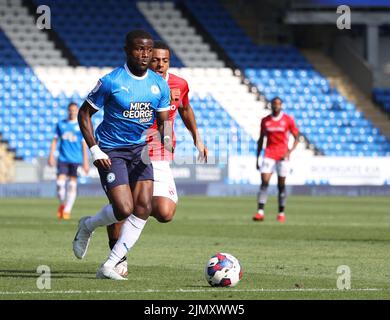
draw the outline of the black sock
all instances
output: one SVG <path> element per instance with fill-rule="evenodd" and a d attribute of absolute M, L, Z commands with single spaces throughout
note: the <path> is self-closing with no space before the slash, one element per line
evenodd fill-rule
<path fill-rule="evenodd" d="M 258 210 L 264 210 L 264 208 L 265 204 L 263 203 L 258 203 Z"/>
<path fill-rule="evenodd" d="M 118 264 L 123 262 L 127 260 L 127 258 L 125 255 L 118 263 Z"/>
<path fill-rule="evenodd" d="M 278 189 L 279 193 L 278 192 L 278 197 L 279 213 L 283 213 L 285 208 L 286 200 L 287 197 L 285 185 L 284 184 L 282 185 L 278 185 Z"/>
<path fill-rule="evenodd" d="M 109 241 L 109 247 L 111 251 L 115 245 L 117 241 L 115 238 L 115 240 L 111 239 Z"/>

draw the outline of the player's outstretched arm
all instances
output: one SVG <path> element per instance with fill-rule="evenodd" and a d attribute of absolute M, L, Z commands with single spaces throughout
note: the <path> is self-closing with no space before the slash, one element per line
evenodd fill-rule
<path fill-rule="evenodd" d="M 161 143 L 163 144 L 165 149 L 173 153 L 174 151 L 172 135 L 172 125 L 170 121 L 169 120 L 169 111 L 159 111 L 161 112 L 157 112 L 157 117 L 156 115 L 158 129 L 161 139 Z"/>
<path fill-rule="evenodd" d="M 53 166 L 55 165 L 55 161 L 54 156 L 57 144 L 58 137 L 54 137 L 51 143 L 50 150 L 49 154 L 48 163 L 49 166 Z"/>
<path fill-rule="evenodd" d="M 193 138 L 194 144 L 197 148 L 199 152 L 199 159 L 203 161 L 204 160 L 207 164 L 208 151 L 207 147 L 204 145 L 200 136 L 197 126 L 194 112 L 191 106 L 187 105 L 186 107 L 182 107 L 178 109 L 180 115 L 186 127 L 190 132 Z"/>
<path fill-rule="evenodd" d="M 85 101 L 79 110 L 78 117 L 78 122 L 83 136 L 86 143 L 90 149 L 94 165 L 104 169 L 109 169 L 111 165 L 111 162 L 109 158 L 104 152 L 100 150 L 99 146 L 98 146 L 94 136 L 94 132 L 91 117 L 98 111 L 90 105 L 87 101 Z"/>

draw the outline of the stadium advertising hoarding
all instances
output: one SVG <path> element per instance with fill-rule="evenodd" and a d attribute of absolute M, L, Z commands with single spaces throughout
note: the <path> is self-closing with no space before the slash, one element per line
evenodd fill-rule
<path fill-rule="evenodd" d="M 223 182 L 227 176 L 227 166 L 224 164 L 218 165 L 220 164 L 171 164 L 172 173 L 176 182 L 189 182 L 193 183 L 214 182 Z M 39 169 L 39 173 L 40 181 L 54 181 L 56 177 L 56 168 L 48 166 L 45 162 L 41 161 Z M 93 183 L 100 180 L 97 169 L 92 164 L 90 170 L 87 176 L 82 170 L 80 166 L 79 171 L 79 179 L 81 183 Z"/>
<path fill-rule="evenodd" d="M 288 184 L 293 185 L 317 184 L 332 185 L 343 185 L 347 186 L 362 185 L 376 185 L 378 186 L 390 184 L 390 157 L 367 158 L 367 157 L 310 157 L 306 158 L 292 158 L 290 165 L 290 173 L 288 177 Z M 228 182 L 234 184 L 244 183 L 257 185 L 260 184 L 260 173 L 256 170 L 255 163 L 255 157 L 245 157 L 235 156 L 229 158 L 228 169 Z M 272 175 L 271 184 L 276 184 L 276 175 Z M 258 163 L 262 163 L 261 157 Z"/>
<path fill-rule="evenodd" d="M 222 166 L 210 164 L 203 165 L 199 164 L 197 165 L 172 165 L 172 172 L 174 177 L 177 182 L 223 182 L 225 177 L 227 176 L 227 170 L 226 166 Z"/>
<path fill-rule="evenodd" d="M 390 185 L 390 157 L 379 157 L 375 158 L 361 157 L 318 157 L 292 158 L 290 165 L 290 173 L 288 177 L 288 185 L 308 185 L 312 184 L 321 185 L 343 185 L 347 186 L 362 185 L 371 185 L 375 186 Z M 172 165 L 172 172 L 177 183 L 227 182 L 230 184 L 249 184 L 256 185 L 260 184 L 260 173 L 255 169 L 255 156 L 231 156 L 228 160 L 228 165 L 208 164 L 191 164 L 177 164 Z M 40 181 L 53 181 L 55 178 L 55 170 L 42 162 Z M 83 172 L 80 172 L 81 183 L 85 183 L 98 181 L 99 177 L 96 169 L 93 165 L 87 177 Z M 271 184 L 276 184 L 276 175 L 272 175 Z M 263 158 L 259 158 L 260 166 Z"/>

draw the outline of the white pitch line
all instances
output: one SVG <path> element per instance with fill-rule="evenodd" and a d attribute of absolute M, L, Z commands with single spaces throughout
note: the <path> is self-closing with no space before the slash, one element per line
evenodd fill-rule
<path fill-rule="evenodd" d="M 201 293 L 216 292 L 221 293 L 228 292 L 232 293 L 233 292 L 259 293 L 294 292 L 369 292 L 390 291 L 390 288 L 358 288 L 354 289 L 342 290 L 334 288 L 316 288 L 298 289 L 300 288 L 292 289 L 233 289 L 221 288 L 219 289 L 187 289 L 165 290 L 154 289 L 138 290 L 123 290 L 119 291 L 109 290 L 62 290 L 58 291 L 54 290 L 26 291 L 0 291 L 0 295 L 23 295 L 46 294 L 63 294 L 67 295 L 74 294 L 129 294 L 136 293 L 134 294 L 145 293 Z"/>

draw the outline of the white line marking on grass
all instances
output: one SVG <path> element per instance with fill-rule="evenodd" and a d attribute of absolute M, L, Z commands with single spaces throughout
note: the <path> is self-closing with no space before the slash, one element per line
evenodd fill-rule
<path fill-rule="evenodd" d="M 215 289 L 211 288 L 209 289 L 186 289 L 164 290 L 155 289 L 137 290 L 121 290 L 117 291 L 113 290 L 52 290 L 30 291 L 0 291 L 0 295 L 23 295 L 46 294 L 62 294 L 66 295 L 77 294 L 124 294 L 155 293 L 201 293 L 216 292 L 220 293 L 227 292 L 236 292 L 257 293 L 296 292 L 367 292 L 371 291 L 375 292 L 384 291 L 390 291 L 390 288 L 360 288 L 345 290 L 340 290 L 336 288 L 326 288 L 286 289 L 233 289 L 223 288 Z"/>

